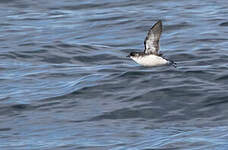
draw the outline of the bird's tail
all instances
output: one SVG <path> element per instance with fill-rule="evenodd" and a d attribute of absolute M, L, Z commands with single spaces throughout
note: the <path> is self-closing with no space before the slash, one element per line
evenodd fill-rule
<path fill-rule="evenodd" d="M 169 61 L 169 65 L 171 65 L 176 68 L 177 66 L 177 65 L 174 61 L 170 60 Z"/>

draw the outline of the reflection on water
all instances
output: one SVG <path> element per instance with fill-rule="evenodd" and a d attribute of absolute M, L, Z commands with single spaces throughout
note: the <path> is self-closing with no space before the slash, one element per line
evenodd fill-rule
<path fill-rule="evenodd" d="M 38 149 L 110 149 L 114 150 L 131 149 L 200 149 L 215 149 L 224 150 L 228 147 L 227 120 L 227 82 L 228 77 L 227 64 L 228 56 L 226 52 L 228 48 L 227 39 L 227 26 L 228 28 L 226 1 L 216 1 L 212 0 L 200 1 L 193 0 L 187 1 L 152 1 L 147 0 L 139 1 L 133 1 L 127 0 L 111 2 L 90 0 L 86 2 L 66 1 L 42 1 L 13 0 L 0 2 L 0 75 L 0 121 L 0 148 L 5 150 Z M 164 29 L 161 39 L 161 50 L 164 55 L 177 63 L 177 68 L 164 66 L 162 67 L 146 68 L 139 66 L 125 57 L 131 52 L 143 50 L 143 42 L 149 28 L 159 19 L 163 20 Z"/>

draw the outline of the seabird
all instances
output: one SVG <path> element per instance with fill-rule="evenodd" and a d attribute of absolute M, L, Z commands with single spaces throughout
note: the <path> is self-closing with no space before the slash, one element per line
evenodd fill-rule
<path fill-rule="evenodd" d="M 163 57 L 161 56 L 163 55 L 158 52 L 159 50 L 159 41 L 162 31 L 162 22 L 160 19 L 156 24 L 155 23 L 149 31 L 144 41 L 144 52 L 132 52 L 126 57 L 129 57 L 135 61 L 137 63 L 141 65 L 151 67 L 155 66 L 168 65 L 174 65 L 172 66 L 176 67 L 176 65 L 174 62 Z"/>

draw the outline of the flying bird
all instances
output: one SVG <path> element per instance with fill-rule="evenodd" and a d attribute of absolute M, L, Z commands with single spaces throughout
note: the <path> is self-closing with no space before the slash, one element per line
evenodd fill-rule
<path fill-rule="evenodd" d="M 132 52 L 126 57 L 129 57 L 135 61 L 137 63 L 143 66 L 147 66 L 149 67 L 167 65 L 172 65 L 175 67 L 176 67 L 176 63 L 161 56 L 163 55 L 159 53 L 159 42 L 162 31 L 162 22 L 160 19 L 158 22 L 154 24 L 150 30 L 149 30 L 147 35 L 144 41 L 144 52 Z"/>

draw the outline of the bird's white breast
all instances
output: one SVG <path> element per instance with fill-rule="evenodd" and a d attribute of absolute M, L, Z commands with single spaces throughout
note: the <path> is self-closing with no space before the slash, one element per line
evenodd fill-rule
<path fill-rule="evenodd" d="M 158 66 L 168 64 L 169 62 L 165 59 L 159 56 L 154 55 L 150 54 L 152 55 L 146 55 L 137 57 L 133 57 L 131 56 L 132 59 L 137 63 L 144 66 Z"/>

